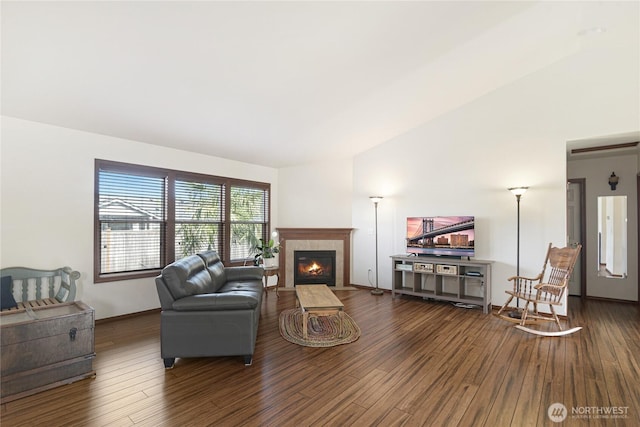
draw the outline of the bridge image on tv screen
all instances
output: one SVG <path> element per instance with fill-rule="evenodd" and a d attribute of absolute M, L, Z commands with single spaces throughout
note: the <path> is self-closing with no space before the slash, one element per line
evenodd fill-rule
<path fill-rule="evenodd" d="M 474 256 L 475 233 L 475 224 L 473 216 L 445 216 L 441 217 L 407 217 L 407 227 L 406 240 L 407 252 L 422 255 L 465 257 Z"/>

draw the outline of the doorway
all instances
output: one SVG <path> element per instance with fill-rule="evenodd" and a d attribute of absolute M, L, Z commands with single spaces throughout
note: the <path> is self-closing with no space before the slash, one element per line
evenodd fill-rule
<path fill-rule="evenodd" d="M 581 253 L 575 267 L 568 286 L 569 295 L 572 296 L 586 297 L 586 229 L 586 206 L 585 201 L 586 197 L 585 188 L 586 178 L 568 179 L 567 190 L 567 244 L 573 247 L 579 244 L 582 245 Z"/>

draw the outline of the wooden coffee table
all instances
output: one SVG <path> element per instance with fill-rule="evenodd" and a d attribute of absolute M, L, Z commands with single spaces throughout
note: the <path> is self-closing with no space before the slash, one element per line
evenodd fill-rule
<path fill-rule="evenodd" d="M 329 288 L 326 284 L 316 284 L 314 285 L 296 285 L 296 305 L 301 308 L 303 315 L 303 335 L 304 339 L 308 339 L 308 320 L 309 314 L 314 314 L 320 316 L 326 316 L 338 314 L 340 323 L 339 332 L 340 337 L 342 334 L 342 321 L 344 309 L 344 305 Z"/>

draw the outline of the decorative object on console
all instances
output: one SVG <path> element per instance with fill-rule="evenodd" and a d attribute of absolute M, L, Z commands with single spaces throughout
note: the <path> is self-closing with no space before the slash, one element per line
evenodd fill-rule
<path fill-rule="evenodd" d="M 413 271 L 420 272 L 433 272 L 434 270 L 434 264 L 428 263 L 414 263 L 413 266 Z M 411 267 L 410 269 L 410 264 L 404 264 L 398 266 L 401 270 L 404 266 L 404 268 L 409 267 L 408 271 L 412 271 Z"/>
<path fill-rule="evenodd" d="M 384 198 L 380 196 L 370 196 L 371 201 L 374 203 L 375 219 L 375 271 L 376 269 L 375 276 L 375 289 L 372 289 L 371 292 L 374 295 L 382 295 L 383 291 L 378 287 L 378 230 L 378 215 L 377 217 L 378 209 L 378 203 Z"/>
<path fill-rule="evenodd" d="M 528 189 L 528 187 L 513 187 L 508 189 L 510 191 L 516 196 L 517 204 L 517 241 L 516 264 L 516 276 L 520 276 L 520 269 L 519 271 L 520 263 L 520 201 L 521 197 Z M 519 299 L 516 300 L 517 306 L 516 310 L 513 311 L 509 314 L 514 318 L 520 318 L 521 314 L 519 308 Z"/>
<path fill-rule="evenodd" d="M 450 265 L 440 264 L 436 266 L 436 271 L 438 274 L 455 275 L 453 276 L 458 275 L 458 269 L 456 265 Z"/>
<path fill-rule="evenodd" d="M 612 173 L 608 180 L 608 184 L 610 185 L 612 191 L 616 190 L 616 187 L 619 181 L 619 177 L 615 175 L 615 172 L 612 172 Z"/>

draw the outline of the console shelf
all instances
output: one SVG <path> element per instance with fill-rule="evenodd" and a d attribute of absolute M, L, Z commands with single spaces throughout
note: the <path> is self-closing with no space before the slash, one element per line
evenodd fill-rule
<path fill-rule="evenodd" d="M 392 295 L 408 295 L 425 298 L 481 306 L 485 315 L 491 312 L 491 267 L 492 261 L 478 260 L 472 260 L 444 259 L 436 257 L 396 255 L 392 257 Z"/>

